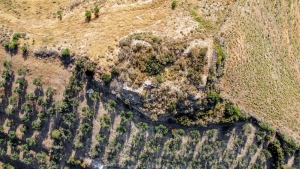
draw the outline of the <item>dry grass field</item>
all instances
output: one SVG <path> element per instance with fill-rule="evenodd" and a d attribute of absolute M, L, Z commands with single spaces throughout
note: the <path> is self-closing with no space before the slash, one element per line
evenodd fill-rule
<path fill-rule="evenodd" d="M 294 1 L 268 0 L 258 1 L 242 0 L 236 2 L 231 10 L 226 26 L 222 27 L 221 31 L 224 35 L 226 52 L 228 56 L 225 75 L 222 84 L 224 90 L 224 94 L 231 98 L 241 107 L 255 115 L 262 118 L 277 128 L 293 136 L 296 140 L 300 140 L 300 94 L 299 43 L 300 31 L 299 22 L 299 1 Z"/>

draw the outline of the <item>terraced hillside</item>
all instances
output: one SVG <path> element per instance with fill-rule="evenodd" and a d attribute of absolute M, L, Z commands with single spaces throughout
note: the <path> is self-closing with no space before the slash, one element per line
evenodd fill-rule
<path fill-rule="evenodd" d="M 300 168 L 300 152 L 299 107 L 300 99 L 298 55 L 298 24 L 299 2 L 291 0 L 287 1 L 274 0 L 270 1 L 236 0 L 181 0 L 177 1 L 161 0 L 110 0 L 63 0 L 59 1 L 33 0 L 0 0 L 0 92 L 0 161 L 3 168 L 144 168 Z"/>

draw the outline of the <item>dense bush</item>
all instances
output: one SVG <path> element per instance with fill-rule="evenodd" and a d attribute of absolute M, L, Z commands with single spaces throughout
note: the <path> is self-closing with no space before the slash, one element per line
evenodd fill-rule
<path fill-rule="evenodd" d="M 105 115 L 101 117 L 100 117 L 99 121 L 100 119 L 100 126 L 103 128 L 108 128 L 110 126 L 111 122 L 111 118 L 109 116 Z"/>
<path fill-rule="evenodd" d="M 163 138 L 167 133 L 168 132 L 168 128 L 165 126 L 161 124 L 159 126 L 155 126 L 154 130 L 155 134 L 155 136 L 159 138 Z"/>
<path fill-rule="evenodd" d="M 137 122 L 137 128 L 138 128 L 140 132 L 146 132 L 144 131 L 148 130 L 149 127 L 147 123 L 143 122 L 139 122 L 138 124 Z"/>
<path fill-rule="evenodd" d="M 93 127 L 88 123 L 81 123 L 83 124 L 79 125 L 79 129 L 83 134 L 87 134 L 89 131 L 90 133 L 90 131 Z"/>
<path fill-rule="evenodd" d="M 33 79 L 33 83 L 34 85 L 39 87 L 42 86 L 42 81 L 40 77 L 35 78 Z"/>
<path fill-rule="evenodd" d="M 144 70 L 147 74 L 151 76 L 153 75 L 157 75 L 163 72 L 164 70 L 164 65 L 157 59 L 153 56 L 154 57 L 151 57 L 147 60 L 144 62 L 145 70 Z"/>
<path fill-rule="evenodd" d="M 64 48 L 61 52 L 61 54 L 64 58 L 65 57 L 70 55 L 70 51 L 67 47 L 65 50 Z"/>
<path fill-rule="evenodd" d="M 59 139 L 61 134 L 59 130 L 58 129 L 54 129 L 56 130 L 53 130 L 51 136 L 52 134 L 52 138 Z"/>
<path fill-rule="evenodd" d="M 35 130 L 40 130 L 41 124 L 42 123 L 38 120 L 34 120 L 32 123 L 32 128 Z"/>
<path fill-rule="evenodd" d="M 102 74 L 101 78 L 104 82 L 109 83 L 112 79 L 110 75 L 108 74 Z"/>
<path fill-rule="evenodd" d="M 126 127 L 122 125 L 120 125 L 116 128 L 116 132 L 119 134 L 124 134 L 126 131 Z"/>
<path fill-rule="evenodd" d="M 282 149 L 281 146 L 280 142 L 277 140 L 275 140 L 269 144 L 268 149 L 272 155 L 273 158 L 274 156 L 275 160 L 274 165 L 277 167 L 281 167 L 282 164 L 284 164 L 284 154 Z"/>
<path fill-rule="evenodd" d="M 220 102 L 220 96 L 215 92 L 210 92 L 207 97 L 208 103 L 212 105 L 215 105 Z"/>
<path fill-rule="evenodd" d="M 173 1 L 171 4 L 172 9 L 175 9 L 177 6 L 177 1 Z"/>
<path fill-rule="evenodd" d="M 86 11 L 85 14 L 86 20 L 89 22 L 91 19 L 91 15 L 92 17 L 91 11 Z"/>
<path fill-rule="evenodd" d="M 92 118 L 94 114 L 94 112 L 90 107 L 86 106 L 85 105 L 82 109 L 82 115 L 86 118 Z"/>
<path fill-rule="evenodd" d="M 127 122 L 132 120 L 133 118 L 133 112 L 129 111 L 127 112 L 126 113 L 123 109 L 120 114 L 121 116 L 122 121 L 126 123 Z"/>

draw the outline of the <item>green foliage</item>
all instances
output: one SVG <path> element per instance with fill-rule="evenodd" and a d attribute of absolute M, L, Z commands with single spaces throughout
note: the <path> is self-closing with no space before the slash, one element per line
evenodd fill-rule
<path fill-rule="evenodd" d="M 15 96 L 11 96 L 10 98 L 9 96 L 9 104 L 13 106 L 16 106 L 17 104 L 17 98 Z"/>
<path fill-rule="evenodd" d="M 57 13 L 58 18 L 61 20 L 62 20 L 62 11 L 60 10 L 58 10 Z"/>
<path fill-rule="evenodd" d="M 34 111 L 33 110 L 32 104 L 31 106 L 30 104 L 26 102 L 22 104 L 21 109 L 25 111 L 27 113 Z"/>
<path fill-rule="evenodd" d="M 21 49 L 23 53 L 27 53 L 27 45 L 25 43 L 21 48 Z"/>
<path fill-rule="evenodd" d="M 177 1 L 173 1 L 171 4 L 172 9 L 174 10 L 177 6 L 177 4 L 178 6 Z"/>
<path fill-rule="evenodd" d="M 89 131 L 90 133 L 90 131 L 93 127 L 88 123 L 81 123 L 83 124 L 79 125 L 79 129 L 83 134 L 87 134 Z"/>
<path fill-rule="evenodd" d="M 176 110 L 176 104 L 172 103 L 170 103 L 170 105 L 169 103 L 167 107 L 169 111 L 173 111 Z"/>
<path fill-rule="evenodd" d="M 218 67 L 222 66 L 223 61 L 226 59 L 226 56 L 221 47 L 218 43 L 215 43 L 216 48 L 217 52 L 217 62 L 216 63 Z"/>
<path fill-rule="evenodd" d="M 275 132 L 275 128 L 274 130 L 268 123 L 264 122 L 259 122 L 258 125 L 259 127 L 265 130 L 269 131 L 273 133 Z"/>
<path fill-rule="evenodd" d="M 25 76 L 26 74 L 26 70 L 24 68 L 20 68 L 17 70 L 17 74 L 20 76 Z"/>
<path fill-rule="evenodd" d="M 51 135 L 52 135 L 53 138 L 58 139 L 59 139 L 61 134 L 59 130 L 58 129 L 54 129 L 56 130 L 53 130 Z"/>
<path fill-rule="evenodd" d="M 120 125 L 116 128 L 116 132 L 119 134 L 124 134 L 126 131 L 126 127 L 122 125 Z"/>
<path fill-rule="evenodd" d="M 19 94 L 23 91 L 22 90 L 20 87 L 16 86 L 13 91 L 14 93 Z"/>
<path fill-rule="evenodd" d="M 40 120 L 34 120 L 32 123 L 32 128 L 35 130 L 40 130 L 41 124 Z"/>
<path fill-rule="evenodd" d="M 100 100 L 100 96 L 99 92 L 93 92 L 93 93 L 89 95 L 89 98 L 93 101 Z"/>
<path fill-rule="evenodd" d="M 114 67 L 111 69 L 111 74 L 116 76 L 120 74 L 120 70 Z"/>
<path fill-rule="evenodd" d="M 23 157 L 23 162 L 28 165 L 29 164 L 30 164 L 34 161 L 33 158 L 34 157 L 25 157 L 24 159 Z"/>
<path fill-rule="evenodd" d="M 90 107 L 86 106 L 85 105 L 82 109 L 82 115 L 86 118 L 92 118 L 94 114 L 94 112 Z"/>
<path fill-rule="evenodd" d="M 138 124 L 136 125 L 140 132 L 146 132 L 144 131 L 148 130 L 149 127 L 147 123 L 143 122 L 138 122 L 140 123 L 136 123 Z"/>
<path fill-rule="evenodd" d="M 33 92 L 31 93 L 29 93 L 25 95 L 25 97 L 27 101 L 31 101 L 31 102 L 35 100 L 37 97 Z"/>
<path fill-rule="evenodd" d="M 3 67 L 4 66 L 6 70 L 10 70 L 12 67 L 12 62 L 10 61 L 6 61 L 6 59 L 3 63 Z"/>
<path fill-rule="evenodd" d="M 40 86 L 38 87 L 42 86 L 42 81 L 40 77 L 35 78 L 33 80 L 33 84 L 36 86 Z"/>
<path fill-rule="evenodd" d="M 97 134 L 96 133 L 95 138 L 98 142 L 101 142 L 106 139 L 106 135 L 104 134 Z"/>
<path fill-rule="evenodd" d="M 24 78 L 17 78 L 16 83 L 17 84 L 21 85 L 21 86 L 25 85 L 26 82 Z"/>
<path fill-rule="evenodd" d="M 18 160 L 19 158 L 19 154 L 17 152 L 13 152 L 11 155 L 11 159 L 14 160 Z"/>
<path fill-rule="evenodd" d="M 85 14 L 86 20 L 89 21 L 91 20 L 91 15 L 92 17 L 91 11 L 86 11 Z"/>
<path fill-rule="evenodd" d="M 65 50 L 64 48 L 61 52 L 61 54 L 63 57 L 70 56 L 70 51 L 67 47 Z"/>
<path fill-rule="evenodd" d="M 37 104 L 40 106 L 47 106 L 47 102 L 48 101 L 44 100 L 44 98 L 40 96 L 37 100 Z"/>
<path fill-rule="evenodd" d="M 46 90 L 46 96 L 49 97 L 53 96 L 55 92 L 53 88 L 52 87 L 48 87 Z"/>
<path fill-rule="evenodd" d="M 151 57 L 147 60 L 144 62 L 145 70 L 145 72 L 150 76 L 157 75 L 163 72 L 165 67 L 164 66 L 158 59 L 155 58 L 157 57 L 152 56 L 154 57 Z"/>
<path fill-rule="evenodd" d="M 36 139 L 33 137 L 29 138 L 26 138 L 26 141 L 27 145 L 31 147 L 36 145 Z"/>
<path fill-rule="evenodd" d="M 11 108 L 7 108 L 5 111 L 8 116 L 12 116 L 14 114 L 14 110 Z"/>
<path fill-rule="evenodd" d="M 94 13 L 96 17 L 99 17 L 99 7 L 97 5 L 94 9 Z"/>
<path fill-rule="evenodd" d="M 21 133 L 25 133 L 27 130 L 26 126 L 22 124 L 20 127 L 20 131 Z"/>
<path fill-rule="evenodd" d="M 7 163 L 6 164 L 2 164 L 2 168 L 5 169 L 13 169 L 15 168 L 11 165 Z"/>
<path fill-rule="evenodd" d="M 228 104 L 225 105 L 225 110 L 224 115 L 225 113 L 225 118 L 222 119 L 222 122 L 225 123 L 232 123 L 238 121 L 242 116 L 240 110 L 237 106 L 233 106 L 233 105 L 228 103 Z"/>
<path fill-rule="evenodd" d="M 9 131 L 8 136 L 10 140 L 12 140 L 16 138 L 16 132 L 14 131 Z"/>
<path fill-rule="evenodd" d="M 109 111 L 111 111 L 115 110 L 117 105 L 116 101 L 110 99 L 109 101 L 108 99 L 108 102 L 104 104 L 104 108 Z"/>
<path fill-rule="evenodd" d="M 269 144 L 268 149 L 272 155 L 272 158 L 273 156 L 275 160 L 274 165 L 280 167 L 283 163 L 284 165 L 284 154 L 279 141 L 277 140 L 275 140 Z M 279 163 L 279 166 L 278 165 Z"/>
<path fill-rule="evenodd" d="M 207 97 L 208 103 L 214 105 L 215 105 L 220 102 L 220 96 L 215 92 L 210 92 Z"/>
<path fill-rule="evenodd" d="M 192 142 L 199 142 L 200 136 L 200 132 L 197 130 L 194 130 L 190 131 L 190 138 Z"/>
<path fill-rule="evenodd" d="M 129 111 L 127 112 L 126 113 L 123 109 L 120 114 L 121 115 L 121 119 L 122 119 L 124 123 L 125 121 L 125 123 L 132 120 L 133 118 L 133 112 Z"/>
<path fill-rule="evenodd" d="M 25 153 L 29 152 L 29 148 L 27 144 L 23 144 L 23 146 L 22 144 L 20 148 L 21 150 L 22 151 Z"/>
<path fill-rule="evenodd" d="M 175 129 L 172 131 L 172 135 L 174 139 L 180 139 L 185 135 L 185 131 L 182 129 Z"/>
<path fill-rule="evenodd" d="M 154 130 L 155 134 L 155 136 L 159 138 L 163 138 L 167 133 L 168 132 L 168 128 L 165 126 L 161 124 L 159 126 L 155 126 Z"/>
<path fill-rule="evenodd" d="M 104 82 L 109 83 L 112 79 L 110 75 L 108 74 L 102 74 L 101 78 Z"/>
<path fill-rule="evenodd" d="M 6 80 L 11 76 L 9 72 L 7 70 L 3 70 L 2 73 L 2 78 L 4 78 Z"/>
<path fill-rule="evenodd" d="M 44 152 L 40 152 L 36 154 L 36 157 L 39 163 L 46 163 L 46 153 Z"/>

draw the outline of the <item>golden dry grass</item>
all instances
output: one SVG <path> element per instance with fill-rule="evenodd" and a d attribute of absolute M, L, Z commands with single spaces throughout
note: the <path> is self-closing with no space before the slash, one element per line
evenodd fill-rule
<path fill-rule="evenodd" d="M 233 7 L 227 24 L 229 27 L 222 29 L 225 34 L 224 38 L 226 41 L 226 51 L 228 56 L 225 75 L 222 84 L 226 94 L 242 107 L 260 117 L 262 117 L 273 126 L 286 132 L 296 140 L 300 140 L 300 75 L 298 61 L 299 63 L 299 21 L 295 18 L 299 17 L 299 2 L 272 0 L 255 1 L 243 0 L 236 3 Z"/>

